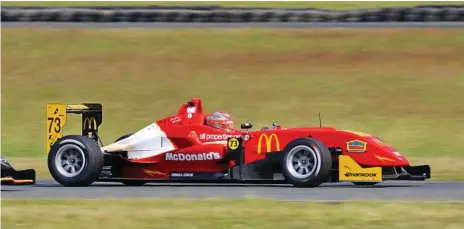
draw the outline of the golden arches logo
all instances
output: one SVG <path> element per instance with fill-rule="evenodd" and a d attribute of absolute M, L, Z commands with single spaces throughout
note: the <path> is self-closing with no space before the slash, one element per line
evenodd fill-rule
<path fill-rule="evenodd" d="M 86 117 L 84 120 L 83 127 L 87 129 L 85 130 L 96 130 L 97 128 L 97 123 L 94 117 Z"/>
<path fill-rule="evenodd" d="M 266 134 L 261 134 L 261 135 L 258 142 L 258 146 L 257 150 L 258 154 L 261 154 L 262 152 L 262 140 L 265 139 L 266 145 L 266 152 L 271 152 L 272 150 L 271 148 L 272 140 L 275 139 L 276 149 L 275 151 L 280 151 L 280 144 L 278 136 L 275 134 L 271 134 L 268 138 L 268 135 Z"/>

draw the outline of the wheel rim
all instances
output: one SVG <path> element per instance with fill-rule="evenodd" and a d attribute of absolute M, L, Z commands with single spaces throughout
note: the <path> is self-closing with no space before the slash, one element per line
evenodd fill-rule
<path fill-rule="evenodd" d="M 317 155 L 313 149 L 307 146 L 301 145 L 302 146 L 297 146 L 292 149 L 288 154 L 286 164 L 290 174 L 295 178 L 304 179 L 309 177 L 314 174 L 319 167 L 319 159 Z"/>
<path fill-rule="evenodd" d="M 86 161 L 84 153 L 80 147 L 73 145 L 65 145 L 59 149 L 55 158 L 55 166 L 61 175 L 68 177 L 73 177 L 78 175 L 83 169 Z"/>

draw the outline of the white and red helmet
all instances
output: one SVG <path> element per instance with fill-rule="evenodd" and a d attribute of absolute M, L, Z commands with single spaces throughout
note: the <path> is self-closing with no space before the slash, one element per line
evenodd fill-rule
<path fill-rule="evenodd" d="M 214 112 L 210 115 L 206 117 L 206 125 L 210 126 L 214 128 L 222 129 L 228 131 L 229 131 L 233 130 L 234 126 L 234 123 L 231 117 L 228 113 L 220 111 L 216 111 L 218 112 Z"/>

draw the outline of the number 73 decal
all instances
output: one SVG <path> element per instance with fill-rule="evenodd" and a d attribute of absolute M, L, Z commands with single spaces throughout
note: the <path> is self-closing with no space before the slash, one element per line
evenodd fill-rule
<path fill-rule="evenodd" d="M 232 138 L 230 139 L 229 139 L 228 143 L 228 147 L 232 150 L 236 150 L 239 146 L 239 140 L 236 138 Z"/>
<path fill-rule="evenodd" d="M 51 147 L 56 141 L 57 140 L 62 137 L 63 133 L 62 131 L 64 126 L 65 126 L 67 120 L 66 113 L 66 106 L 61 104 L 47 104 L 47 109 L 46 113 L 47 117 L 46 128 L 46 152 L 48 153 Z"/>

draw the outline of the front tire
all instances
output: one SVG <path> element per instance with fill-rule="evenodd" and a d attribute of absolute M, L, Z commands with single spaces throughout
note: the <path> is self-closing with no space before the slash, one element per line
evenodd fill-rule
<path fill-rule="evenodd" d="M 331 155 L 327 147 L 321 142 L 313 138 L 301 138 L 293 141 L 286 146 L 284 150 L 284 155 L 282 163 L 283 169 L 283 174 L 286 179 L 296 187 L 316 187 L 323 183 L 328 181 L 330 177 L 330 172 L 332 165 Z"/>
<path fill-rule="evenodd" d="M 87 137 L 79 135 L 70 135 L 60 138 L 52 147 L 48 156 L 48 165 L 49 171 L 54 179 L 59 183 L 65 186 L 88 186 L 98 179 L 103 167 L 103 155 L 97 143 L 91 139 Z"/>

